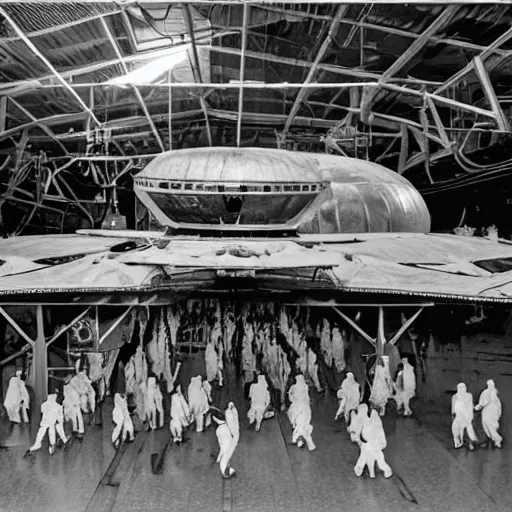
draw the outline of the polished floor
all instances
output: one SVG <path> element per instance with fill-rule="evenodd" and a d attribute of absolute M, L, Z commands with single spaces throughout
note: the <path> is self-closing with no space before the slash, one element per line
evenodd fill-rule
<path fill-rule="evenodd" d="M 342 421 L 333 422 L 335 404 L 332 399 L 319 396 L 313 400 L 314 438 L 318 449 L 311 453 L 291 445 L 291 429 L 285 414 L 265 421 L 260 433 L 247 429 L 246 410 L 238 398 L 241 423 L 241 439 L 232 461 L 238 476 L 230 481 L 221 480 L 216 462 L 217 444 L 214 429 L 202 434 L 188 432 L 189 441 L 183 445 L 166 447 L 169 430 L 138 433 L 135 441 L 116 453 L 110 443 L 111 427 L 109 420 L 104 429 L 89 425 L 83 443 L 75 442 L 68 451 L 59 450 L 51 457 L 45 444 L 41 452 L 26 458 L 22 457 L 30 444 L 29 427 L 10 427 L 3 419 L 0 428 L 0 512 L 208 512 L 296 512 L 346 510 L 353 512 L 449 511 L 474 512 L 512 511 L 512 495 L 509 491 L 512 463 L 512 444 L 506 443 L 512 429 L 503 429 L 505 443 L 502 450 L 480 449 L 472 453 L 451 448 L 450 417 L 435 408 L 416 404 L 417 417 L 413 419 L 397 418 L 392 408 L 383 421 L 389 443 L 384 455 L 396 474 L 386 481 L 380 473 L 373 481 L 367 475 L 357 478 L 353 471 L 359 449 L 349 441 Z M 163 464 L 159 475 L 152 471 L 161 459 Z"/>

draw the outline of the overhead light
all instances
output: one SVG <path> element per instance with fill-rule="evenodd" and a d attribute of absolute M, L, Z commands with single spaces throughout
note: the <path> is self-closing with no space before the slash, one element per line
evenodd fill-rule
<path fill-rule="evenodd" d="M 107 83 L 114 85 L 127 85 L 150 84 L 154 82 L 158 79 L 165 73 L 172 69 L 186 59 L 188 55 L 188 46 L 186 47 L 182 47 L 175 53 L 153 60 L 130 72 L 124 75 L 112 79 Z"/>

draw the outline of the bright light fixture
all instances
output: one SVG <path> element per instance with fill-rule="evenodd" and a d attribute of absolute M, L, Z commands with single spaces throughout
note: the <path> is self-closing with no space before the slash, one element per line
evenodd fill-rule
<path fill-rule="evenodd" d="M 109 83 L 115 85 L 146 84 L 150 84 L 154 82 L 164 74 L 186 59 L 188 52 L 188 44 L 186 47 L 182 47 L 179 51 L 154 60 L 138 68 L 133 70 L 127 74 L 117 77 L 109 81 Z"/>

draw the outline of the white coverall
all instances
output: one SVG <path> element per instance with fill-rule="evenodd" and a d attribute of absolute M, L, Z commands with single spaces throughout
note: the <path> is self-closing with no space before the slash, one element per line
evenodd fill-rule
<path fill-rule="evenodd" d="M 149 377 L 147 383 L 145 405 L 146 416 L 151 430 L 155 430 L 157 427 L 157 412 L 158 414 L 158 428 L 162 428 L 164 424 L 163 397 L 155 377 Z"/>
<path fill-rule="evenodd" d="M 290 388 L 289 395 L 291 402 L 288 412 L 288 416 L 293 429 L 292 439 L 292 443 L 297 445 L 300 449 L 306 442 L 309 451 L 314 451 L 316 447 L 313 441 L 312 436 L 313 427 L 311 421 L 312 414 L 310 405 L 308 388 L 303 375 L 297 375 L 295 384 Z"/>
<path fill-rule="evenodd" d="M 128 410 L 126 399 L 117 392 L 114 397 L 114 408 L 112 414 L 113 421 L 115 425 L 112 435 L 112 442 L 116 448 L 119 446 L 120 441 L 134 441 L 134 426 Z"/>
<path fill-rule="evenodd" d="M 249 421 L 250 426 L 256 421 L 256 431 L 260 430 L 264 415 L 266 410 L 270 404 L 270 395 L 267 382 L 264 375 L 259 375 L 257 383 L 253 383 L 250 388 L 249 397 L 251 401 L 251 405 L 247 414 Z"/>
<path fill-rule="evenodd" d="M 4 403 L 4 407 L 5 407 L 10 421 L 14 423 L 19 423 L 22 421 L 28 424 L 28 416 L 27 412 L 30 405 L 30 398 L 24 382 L 21 378 L 21 371 L 18 370 L 14 376 L 10 379 Z"/>
<path fill-rule="evenodd" d="M 84 369 L 72 378 L 70 383 L 75 389 L 78 393 L 80 397 L 80 403 L 82 412 L 87 413 L 95 413 L 96 398 L 96 394 L 94 389 L 89 378 Z"/>
<path fill-rule="evenodd" d="M 357 412 L 353 411 L 351 414 L 351 419 L 347 429 L 350 436 L 351 442 L 357 443 L 360 439 L 361 433 L 364 425 L 369 421 L 368 410 L 368 404 L 362 403 L 357 407 Z"/>
<path fill-rule="evenodd" d="M 64 394 L 63 406 L 64 420 L 72 422 L 72 431 L 76 432 L 80 435 L 84 434 L 84 423 L 80 403 L 80 396 L 74 387 L 69 383 L 63 387 L 63 396 Z"/>
<path fill-rule="evenodd" d="M 360 448 L 360 456 L 354 468 L 355 476 L 361 476 L 366 465 L 368 467 L 370 478 L 375 478 L 375 463 L 384 473 L 385 478 L 389 478 L 394 474 L 391 468 L 386 462 L 384 457 L 383 450 L 387 445 L 386 438 L 381 419 L 376 410 L 373 410 L 369 419 L 363 426 L 360 439 L 358 441 Z"/>
<path fill-rule="evenodd" d="M 474 449 L 473 443 L 477 441 L 476 435 L 472 424 L 473 418 L 473 397 L 471 393 L 467 392 L 465 383 L 459 383 L 457 386 L 457 392 L 452 398 L 452 415 L 454 415 L 452 426 L 452 431 L 455 449 L 463 446 L 464 438 L 464 431 L 466 431 L 470 440 L 469 447 L 470 451 Z"/>
<path fill-rule="evenodd" d="M 481 393 L 478 404 L 475 408 L 475 410 L 482 410 L 482 425 L 486 435 L 491 439 L 497 448 L 501 448 L 502 437 L 498 432 L 499 426 L 499 422 L 502 412 L 502 406 L 493 380 L 487 380 L 487 388 Z"/>
<path fill-rule="evenodd" d="M 340 404 L 335 416 L 336 421 L 342 413 L 344 416 L 345 421 L 348 425 L 350 412 L 358 407 L 360 400 L 360 385 L 354 380 L 354 376 L 352 372 L 348 372 L 346 377 L 342 383 L 340 388 L 337 393 L 337 398 L 340 399 Z"/>
<path fill-rule="evenodd" d="M 225 412 L 226 421 L 222 422 L 214 417 L 214 419 L 218 426 L 216 430 L 216 434 L 218 441 L 220 450 L 217 458 L 222 476 L 225 478 L 229 478 L 235 475 L 235 470 L 228 465 L 238 443 L 240 435 L 238 412 L 233 403 L 230 402 Z"/>
<path fill-rule="evenodd" d="M 50 445 L 49 448 L 49 453 L 53 454 L 55 450 L 56 435 L 56 431 L 65 445 L 68 440 L 66 437 L 63 427 L 64 418 L 63 417 L 63 409 L 61 405 L 56 402 L 57 394 L 50 394 L 45 402 L 41 406 L 42 419 L 36 437 L 35 442 L 29 450 L 31 453 L 42 448 L 42 441 L 47 431 L 48 431 Z"/>
<path fill-rule="evenodd" d="M 188 397 L 190 413 L 192 417 L 196 422 L 196 432 L 202 432 L 204 428 L 204 418 L 209 408 L 208 397 L 206 392 L 202 384 L 202 379 L 200 375 L 192 378 L 188 388 Z"/>
<path fill-rule="evenodd" d="M 371 390 L 370 401 L 373 405 L 375 409 L 379 410 L 379 415 L 384 416 L 385 412 L 385 408 L 388 401 L 392 394 L 392 382 L 389 369 L 389 356 L 382 356 L 381 361 L 376 365 L 373 384 Z"/>
<path fill-rule="evenodd" d="M 183 441 L 183 429 L 187 427 L 190 422 L 188 406 L 181 392 L 181 389 L 178 385 L 178 390 L 171 396 L 171 407 L 170 414 L 171 414 L 169 427 L 175 443 L 179 443 Z"/>
<path fill-rule="evenodd" d="M 416 380 L 413 367 L 409 363 L 407 359 L 403 357 L 402 361 L 403 365 L 403 369 L 399 372 L 395 386 L 396 393 L 393 397 L 397 405 L 397 409 L 400 410 L 403 406 L 404 410 L 404 416 L 411 416 L 412 414 L 409 403 L 411 399 L 415 396 L 416 386 Z"/>

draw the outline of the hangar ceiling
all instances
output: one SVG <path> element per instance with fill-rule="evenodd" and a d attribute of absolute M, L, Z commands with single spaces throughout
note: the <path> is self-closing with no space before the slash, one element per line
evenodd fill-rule
<path fill-rule="evenodd" d="M 181 3 L 170 1 L 137 2 L 129 0 L 116 2 L 58 0 L 52 3 L 18 2 L 0 4 L 0 165 L 3 187 L 2 204 L 16 196 L 17 204 L 41 205 L 40 196 L 53 187 L 55 195 L 67 200 L 93 200 L 98 190 L 83 193 L 71 179 L 54 187 L 55 176 L 75 169 L 101 188 L 111 187 L 119 175 L 142 167 L 150 157 L 165 150 L 212 145 L 278 147 L 304 151 L 328 152 L 373 160 L 404 174 L 421 187 L 449 181 L 461 174 L 480 173 L 486 164 L 472 157 L 485 146 L 506 147 L 510 132 L 510 108 L 512 101 L 512 7 L 501 4 L 456 5 L 312 2 L 252 3 L 231 0 Z M 453 171 L 435 163 L 447 158 L 458 163 Z"/>

